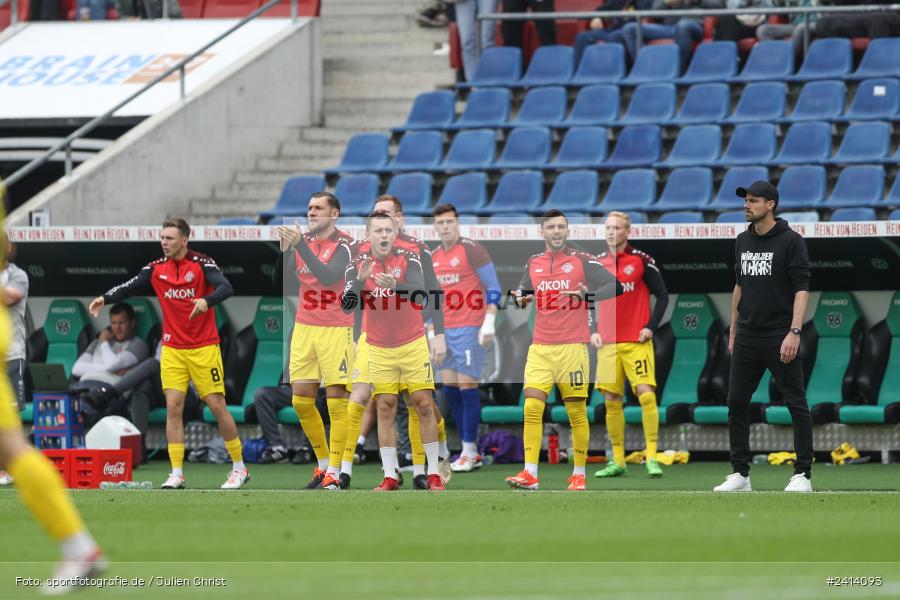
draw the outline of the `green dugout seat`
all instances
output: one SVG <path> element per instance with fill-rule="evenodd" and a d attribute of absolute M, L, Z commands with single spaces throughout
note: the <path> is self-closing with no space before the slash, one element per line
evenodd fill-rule
<path fill-rule="evenodd" d="M 70 299 L 58 299 L 51 302 L 43 328 L 48 342 L 46 359 L 46 363 L 58 363 L 63 365 L 67 375 L 71 375 L 71 370 L 80 353 L 87 347 L 93 337 L 93 333 L 88 314 L 84 306 L 76 300 Z"/>
<path fill-rule="evenodd" d="M 151 351 L 155 350 L 155 345 L 159 339 L 160 320 L 157 312 L 155 308 L 148 298 L 144 297 L 133 297 L 125 301 L 134 309 L 137 320 L 136 336 L 146 341 L 151 348 Z"/>
<path fill-rule="evenodd" d="M 867 335 L 860 359 L 856 382 L 856 392 L 854 400 L 860 404 L 843 404 L 839 409 L 839 419 L 841 423 L 852 424 L 891 424 L 900 422 L 900 292 L 894 292 L 886 318 L 874 326 Z"/>
<path fill-rule="evenodd" d="M 817 339 L 814 357 L 800 357 L 806 362 L 813 360 L 811 372 L 807 381 L 807 398 L 813 422 L 818 424 L 836 421 L 839 404 L 843 399 L 852 398 L 854 380 L 864 337 L 864 328 L 861 317 L 861 312 L 855 299 L 849 292 L 823 292 L 818 300 L 813 320 Z M 768 406 L 765 411 L 765 419 L 767 423 L 778 425 L 792 425 L 792 420 L 787 406 Z"/>

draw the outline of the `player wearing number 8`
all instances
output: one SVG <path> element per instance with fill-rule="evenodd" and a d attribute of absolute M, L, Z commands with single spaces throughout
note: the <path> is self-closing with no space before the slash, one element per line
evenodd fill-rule
<path fill-rule="evenodd" d="M 235 423 L 225 404 L 222 361 L 214 313 L 208 309 L 232 296 L 233 288 L 211 258 L 188 249 L 190 227 L 182 218 L 164 220 L 162 225 L 161 244 L 164 256 L 146 265 L 136 276 L 93 300 L 89 311 L 96 317 L 105 304 L 118 302 L 129 296 L 155 292 L 163 314 L 162 352 L 160 362 L 161 379 L 167 406 L 166 432 L 172 472 L 162 485 L 162 489 L 180 489 L 186 486 L 182 471 L 184 454 L 183 410 L 188 384 L 193 382 L 201 399 L 207 404 L 216 419 L 227 450 L 233 461 L 233 469 L 221 489 L 238 489 L 250 479 L 242 458 L 242 450 Z"/>
<path fill-rule="evenodd" d="M 622 405 L 626 376 L 641 405 L 646 449 L 646 469 L 650 477 L 660 477 L 663 473 L 656 460 L 659 420 L 655 390 L 656 385 L 654 358 L 653 335 L 660 322 L 668 304 L 668 295 L 665 284 L 653 258 L 628 244 L 631 222 L 627 214 L 615 211 L 608 214 L 606 222 L 606 237 L 609 250 L 599 257 L 602 264 L 614 273 L 623 286 L 624 292 L 621 296 L 600 303 L 598 310 L 598 329 L 592 336 L 592 345 L 598 348 L 596 386 L 605 396 L 606 424 L 615 460 L 594 474 L 598 477 L 614 477 L 626 474 L 624 456 L 624 433 L 625 419 Z M 651 315 L 650 294 L 657 299 Z"/>
<path fill-rule="evenodd" d="M 545 251 L 530 257 L 516 293 L 517 302 L 522 308 L 534 300 L 536 313 L 533 340 L 527 355 L 524 377 L 524 435 L 525 467 L 520 473 L 505 480 L 513 488 L 536 490 L 540 486 L 537 474 L 542 437 L 542 419 L 546 401 L 554 385 L 560 389 L 570 421 L 575 464 L 568 490 L 585 490 L 585 468 L 589 439 L 589 428 L 586 410 L 589 359 L 586 345 L 590 338 L 594 302 L 622 294 L 622 285 L 593 256 L 567 247 L 568 220 L 561 211 L 552 209 L 541 217 L 541 234 L 545 243 Z"/>

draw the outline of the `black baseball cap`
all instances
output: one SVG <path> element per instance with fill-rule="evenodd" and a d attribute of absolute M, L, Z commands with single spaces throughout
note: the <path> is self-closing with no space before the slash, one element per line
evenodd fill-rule
<path fill-rule="evenodd" d="M 758 180 L 748 187 L 738 187 L 736 190 L 736 195 L 743 198 L 747 196 L 748 194 L 774 201 L 777 207 L 779 200 L 779 195 L 775 186 L 769 182 L 764 180 Z"/>

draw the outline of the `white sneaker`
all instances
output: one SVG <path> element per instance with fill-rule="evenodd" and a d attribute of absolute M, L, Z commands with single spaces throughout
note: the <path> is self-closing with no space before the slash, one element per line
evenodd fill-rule
<path fill-rule="evenodd" d="M 231 471 L 227 480 L 221 487 L 221 489 L 240 489 L 244 484 L 250 480 L 249 470 L 245 469 L 243 471 L 235 470 Z"/>
<path fill-rule="evenodd" d="M 14 479 L 8 472 L 4 471 L 0 471 L 0 486 L 8 486 L 14 483 Z"/>
<path fill-rule="evenodd" d="M 185 489 L 185 480 L 183 476 L 172 474 L 170 473 L 168 477 L 165 482 L 161 485 L 161 489 Z"/>
<path fill-rule="evenodd" d="M 453 472 L 470 472 L 482 466 L 482 463 L 476 462 L 475 458 L 467 456 L 460 456 L 457 460 L 451 463 L 450 467 Z"/>
<path fill-rule="evenodd" d="M 442 459 L 440 459 L 438 467 L 440 475 L 445 484 L 449 482 L 452 476 L 452 470 L 450 462 L 448 457 Z"/>
<path fill-rule="evenodd" d="M 789 492 L 812 492 L 811 480 L 801 473 L 792 476 L 784 491 Z"/>
<path fill-rule="evenodd" d="M 715 487 L 713 491 L 720 492 L 751 492 L 752 490 L 751 484 L 749 476 L 745 477 L 738 473 L 732 473 L 726 477 L 723 483 Z"/>
<path fill-rule="evenodd" d="M 46 580 L 40 591 L 42 595 L 63 595 L 77 588 L 80 580 L 97 577 L 105 571 L 108 566 L 108 562 L 103 555 L 100 549 L 97 547 L 83 559 L 76 561 L 63 561 L 58 564 L 51 579 Z"/>

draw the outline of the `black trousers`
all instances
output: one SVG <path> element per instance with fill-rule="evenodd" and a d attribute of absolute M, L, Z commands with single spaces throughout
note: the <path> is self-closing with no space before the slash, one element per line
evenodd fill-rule
<path fill-rule="evenodd" d="M 503 0 L 503 12 L 512 12 L 517 13 L 526 12 L 527 7 L 533 12 L 554 12 L 555 0 Z M 505 45 L 510 46 L 523 47 L 523 34 L 525 21 L 503 21 L 501 28 Z M 541 46 L 556 45 L 556 24 L 554 20 L 536 20 L 535 22 Z"/>
<path fill-rule="evenodd" d="M 813 456 L 812 422 L 806 398 L 801 359 L 799 355 L 789 364 L 782 363 L 780 359 L 780 348 L 783 340 L 783 336 L 759 337 L 744 336 L 737 334 L 731 361 L 728 400 L 728 419 L 731 463 L 734 471 L 747 477 L 750 469 L 751 453 L 749 440 L 750 432 L 749 405 L 751 397 L 756 390 L 766 369 L 770 371 L 792 417 L 794 438 L 794 450 L 797 455 L 793 472 L 810 475 Z"/>

